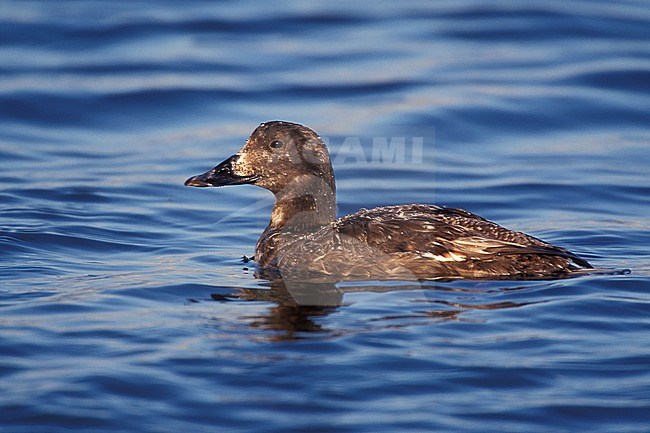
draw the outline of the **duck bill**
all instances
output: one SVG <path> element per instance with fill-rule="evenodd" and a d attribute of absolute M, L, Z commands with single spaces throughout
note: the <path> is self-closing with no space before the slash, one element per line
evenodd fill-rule
<path fill-rule="evenodd" d="M 184 184 L 186 186 L 201 187 L 217 187 L 231 185 L 252 184 L 259 178 L 256 176 L 240 176 L 235 173 L 233 167 L 233 162 L 235 162 L 238 156 L 237 155 L 233 155 L 212 169 L 202 174 L 194 176 L 186 180 Z"/>

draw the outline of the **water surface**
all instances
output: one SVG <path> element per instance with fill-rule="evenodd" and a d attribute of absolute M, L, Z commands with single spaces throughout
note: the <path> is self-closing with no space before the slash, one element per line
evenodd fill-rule
<path fill-rule="evenodd" d="M 4 0 L 0 8 L 0 431 L 7 432 L 138 431 L 248 432 L 595 431 L 643 432 L 650 423 L 650 222 L 650 132 L 650 7 L 642 1 L 457 2 L 288 2 L 274 6 L 261 2 L 61 2 Z M 248 257 L 268 220 L 272 196 L 251 186 L 207 190 L 182 187 L 186 177 L 206 170 L 236 151 L 260 121 L 286 119 L 310 125 L 329 142 L 337 178 L 340 215 L 379 205 L 418 202 L 457 206 L 568 248 L 604 269 L 632 271 L 551 281 L 361 282 L 318 291 L 320 306 L 296 303 L 296 292 L 255 278 Z M 404 153 L 378 158 L 377 142 L 404 139 Z"/>

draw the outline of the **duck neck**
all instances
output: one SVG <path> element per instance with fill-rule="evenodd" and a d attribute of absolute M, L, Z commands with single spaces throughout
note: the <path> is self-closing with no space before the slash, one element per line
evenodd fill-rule
<path fill-rule="evenodd" d="M 312 176 L 304 176 L 296 179 L 288 186 L 275 193 L 276 202 L 272 210 L 271 221 L 267 230 L 280 231 L 290 233 L 303 233 L 313 231 L 319 227 L 326 225 L 334 221 L 336 217 L 336 203 L 334 182 L 327 182 L 320 177 Z"/>

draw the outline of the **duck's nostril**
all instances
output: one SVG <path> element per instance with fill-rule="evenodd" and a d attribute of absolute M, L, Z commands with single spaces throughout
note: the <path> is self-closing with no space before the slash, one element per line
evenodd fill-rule
<path fill-rule="evenodd" d="M 225 174 L 229 174 L 229 175 L 233 174 L 232 167 L 230 166 L 225 166 L 216 171 L 216 174 L 221 174 L 219 175 Z"/>

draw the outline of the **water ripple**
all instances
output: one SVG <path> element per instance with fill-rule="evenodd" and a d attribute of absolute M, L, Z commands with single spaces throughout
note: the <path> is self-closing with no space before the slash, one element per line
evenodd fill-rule
<path fill-rule="evenodd" d="M 645 431 L 648 424 L 650 265 L 648 107 L 650 10 L 644 1 L 548 1 L 543 4 L 409 1 L 377 4 L 366 2 L 203 2 L 2 1 L 0 17 L 0 291 L 0 427 L 3 433 L 101 431 L 264 431 Z M 183 188 L 183 180 L 236 152 L 257 123 L 272 119 L 294 120 L 314 127 L 329 142 L 338 181 L 339 214 L 392 203 L 424 202 L 462 207 L 578 252 L 605 272 L 554 281 L 363 282 L 323 287 L 287 287 L 254 278 L 252 263 L 244 263 L 269 219 L 271 195 L 250 186 L 204 190 Z M 374 141 L 406 137 L 404 157 L 378 159 Z M 422 157 L 413 159 L 409 146 L 414 138 L 423 138 Z M 303 299 L 317 300 L 319 305 L 301 305 Z"/>

